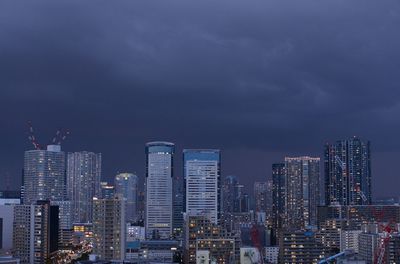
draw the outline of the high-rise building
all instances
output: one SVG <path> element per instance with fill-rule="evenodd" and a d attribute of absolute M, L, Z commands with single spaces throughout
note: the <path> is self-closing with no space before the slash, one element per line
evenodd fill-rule
<path fill-rule="evenodd" d="M 272 165 L 272 180 L 273 184 L 272 191 L 272 226 L 275 231 L 282 228 L 285 217 L 285 200 L 286 186 L 286 182 L 285 163 L 276 163 Z"/>
<path fill-rule="evenodd" d="M 65 154 L 61 150 L 61 145 L 49 145 L 46 150 L 33 150 L 25 151 L 24 160 L 24 173 L 23 177 L 24 181 L 24 204 L 33 204 L 37 201 L 42 200 L 55 200 L 59 201 L 65 199 Z"/>
<path fill-rule="evenodd" d="M 265 182 L 255 182 L 254 184 L 254 188 L 255 208 L 256 212 L 260 212 L 265 213 L 266 217 L 266 220 L 269 225 L 272 224 L 272 207 L 273 201 L 272 203 L 273 191 L 273 184 L 272 180 L 269 180 Z"/>
<path fill-rule="evenodd" d="M 356 137 L 350 138 L 352 139 L 339 141 L 333 144 L 327 144 L 325 147 L 324 156 L 325 178 L 325 204 L 328 205 L 334 204 L 347 205 L 370 205 L 372 200 L 371 189 L 371 169 L 370 146 L 370 141 L 363 141 Z"/>
<path fill-rule="evenodd" d="M 130 173 L 121 173 L 115 176 L 115 185 L 116 195 L 124 199 L 125 203 L 125 218 L 127 222 L 136 222 L 138 219 L 138 215 L 137 211 L 138 205 L 138 179 L 137 175 Z"/>
<path fill-rule="evenodd" d="M 310 225 L 317 225 L 317 207 L 319 204 L 319 179 L 320 175 L 319 174 L 320 158 L 314 158 L 306 156 L 301 157 L 286 157 L 285 160 L 286 186 L 286 221 L 287 227 L 298 229 L 302 229 Z"/>
<path fill-rule="evenodd" d="M 13 238 L 13 256 L 19 258 L 22 264 L 37 264 L 48 263 L 51 254 L 58 250 L 58 234 L 59 230 L 58 213 L 58 206 L 53 206 L 47 201 L 37 201 L 37 204 L 25 205 L 14 205 Z"/>
<path fill-rule="evenodd" d="M 71 201 L 67 200 L 65 201 L 52 201 L 49 203 L 53 206 L 57 206 L 59 210 L 59 248 L 63 248 L 64 249 L 69 247 L 72 243 L 73 226 L 72 211 L 72 205 Z"/>
<path fill-rule="evenodd" d="M 221 203 L 220 168 L 220 150 L 199 150 L 183 150 L 184 166 L 185 196 L 185 212 L 190 216 L 203 215 L 209 217 L 210 221 L 214 223 L 218 223 Z"/>
<path fill-rule="evenodd" d="M 267 182 L 255 182 L 254 185 L 254 192 L 255 204 L 255 208 L 256 212 L 267 212 L 267 201 L 268 191 Z"/>
<path fill-rule="evenodd" d="M 101 153 L 97 153 L 82 151 L 83 152 L 68 153 L 67 164 L 67 192 L 69 200 L 72 202 L 72 211 L 73 221 L 79 223 L 92 222 L 93 197 L 99 197 L 100 193 L 101 167 Z"/>
<path fill-rule="evenodd" d="M 173 163 L 173 158 L 175 147 L 173 143 L 165 142 L 151 142 L 146 144 L 146 213 L 145 222 L 147 235 L 154 238 L 159 237 L 165 239 L 169 238 L 172 234 L 172 213 L 173 197 L 172 193 Z"/>
<path fill-rule="evenodd" d="M 182 177 L 174 177 L 173 180 L 173 236 L 176 237 L 180 237 L 182 234 L 184 222 L 184 215 L 183 217 L 184 209 L 184 192 L 183 181 Z"/>
<path fill-rule="evenodd" d="M 231 213 L 235 212 L 235 206 L 238 195 L 237 194 L 237 189 L 236 187 L 238 184 L 237 176 L 229 175 L 224 178 L 222 186 L 222 209 L 224 213 Z"/>
<path fill-rule="evenodd" d="M 107 260 L 124 260 L 125 254 L 125 244 L 126 238 L 125 209 L 124 200 L 116 198 L 112 199 L 103 199 L 93 198 L 93 253 L 97 255 L 102 259 Z"/>

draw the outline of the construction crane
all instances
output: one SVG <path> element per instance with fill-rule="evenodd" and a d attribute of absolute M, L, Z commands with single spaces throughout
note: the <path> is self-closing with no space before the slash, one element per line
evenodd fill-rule
<path fill-rule="evenodd" d="M 39 144 L 39 143 L 35 134 L 35 132 L 31 121 L 29 121 L 27 122 L 28 128 L 28 138 L 36 150 L 43 150 L 45 145 Z M 69 130 L 59 129 L 56 132 L 56 133 L 51 142 L 51 144 L 56 145 L 61 145 L 61 144 L 67 137 L 70 133 Z"/>
<path fill-rule="evenodd" d="M 391 235 L 394 231 L 392 227 L 390 222 L 385 225 L 381 225 L 382 229 L 382 237 L 378 238 L 379 242 L 374 258 L 374 264 L 382 264 L 386 263 L 385 258 L 385 256 L 386 248 L 390 240 L 391 236 Z M 374 208 L 372 207 L 375 220 L 378 224 L 383 217 L 383 212 L 376 212 Z M 358 190 L 362 199 L 365 203 L 367 202 L 367 198 L 363 191 L 359 188 L 358 189 Z"/>
<path fill-rule="evenodd" d="M 384 226 L 383 225 L 382 233 L 382 237 L 378 238 L 379 240 L 378 248 L 376 253 L 375 256 L 374 263 L 377 264 L 381 264 L 386 263 L 385 258 L 386 247 L 387 247 L 390 240 L 391 236 L 394 231 L 390 226 L 390 223 L 389 223 Z"/>

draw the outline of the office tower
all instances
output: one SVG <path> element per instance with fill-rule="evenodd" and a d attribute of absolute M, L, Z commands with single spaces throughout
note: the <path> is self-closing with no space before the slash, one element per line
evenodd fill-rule
<path fill-rule="evenodd" d="M 173 197 L 172 192 L 173 164 L 174 144 L 167 142 L 151 142 L 146 144 L 146 215 L 145 220 L 147 236 L 155 238 L 156 236 L 167 240 L 172 234 L 172 211 Z"/>
<path fill-rule="evenodd" d="M 69 200 L 72 202 L 72 211 L 73 221 L 78 223 L 91 222 L 92 220 L 93 197 L 99 197 L 100 193 L 101 167 L 101 153 L 96 153 L 84 151 L 80 151 L 82 152 L 68 153 L 67 162 L 67 192 Z"/>
<path fill-rule="evenodd" d="M 50 255 L 54 252 L 58 250 L 58 233 L 59 229 L 58 214 L 58 206 L 51 206 L 48 201 L 37 201 L 36 204 L 26 205 L 14 205 L 13 238 L 13 256 L 19 258 L 22 264 L 37 264 L 48 263 Z"/>
<path fill-rule="evenodd" d="M 320 158 L 313 158 L 306 156 L 303 157 L 296 157 L 292 158 L 288 157 L 285 158 L 286 186 L 286 221 L 287 227 L 298 229 L 302 229 L 310 225 L 317 225 L 317 207 L 319 204 L 319 174 Z"/>
<path fill-rule="evenodd" d="M 112 185 L 106 182 L 100 182 L 100 198 L 103 199 L 113 199 L 115 195 L 115 186 Z M 98 196 L 97 198 L 99 198 Z"/>
<path fill-rule="evenodd" d="M 371 194 L 371 171 L 370 148 L 370 141 L 363 141 L 356 137 L 350 138 L 352 139 L 339 141 L 333 144 L 326 144 L 324 152 L 325 186 L 325 204 L 328 205 L 332 204 L 349 205 L 367 205 L 371 204 L 372 197 Z"/>
<path fill-rule="evenodd" d="M 65 196 L 65 154 L 61 150 L 61 145 L 49 145 L 46 150 L 35 150 L 25 151 L 24 160 L 24 204 L 33 204 L 39 200 L 64 200 Z"/>
<path fill-rule="evenodd" d="M 221 204 L 220 169 L 220 150 L 207 150 L 183 150 L 184 168 L 185 194 L 185 213 L 192 216 L 201 215 L 208 216 L 211 222 L 216 224 L 219 219 L 220 208 Z"/>
<path fill-rule="evenodd" d="M 286 180 L 285 163 L 276 163 L 272 165 L 272 185 L 273 183 L 272 190 L 272 226 L 275 230 L 283 228 L 283 224 L 285 217 L 285 202 L 286 184 Z"/>
<path fill-rule="evenodd" d="M 138 219 L 137 209 L 138 205 L 138 178 L 135 174 L 129 173 L 121 173 L 115 176 L 115 190 L 116 194 L 119 198 L 123 198 L 125 202 L 125 218 L 127 222 L 136 222 Z"/>
<path fill-rule="evenodd" d="M 222 186 L 222 196 L 223 204 L 222 209 L 224 213 L 233 213 L 235 210 L 235 205 L 237 196 L 236 192 L 237 192 L 236 186 L 238 185 L 238 181 L 236 176 L 229 175 L 224 178 Z"/>
<path fill-rule="evenodd" d="M 124 200 L 116 198 L 112 199 L 103 199 L 93 198 L 93 253 L 97 255 L 102 259 L 107 260 L 124 260 L 125 254 L 125 238 L 126 234 L 125 213 L 125 209 Z"/>

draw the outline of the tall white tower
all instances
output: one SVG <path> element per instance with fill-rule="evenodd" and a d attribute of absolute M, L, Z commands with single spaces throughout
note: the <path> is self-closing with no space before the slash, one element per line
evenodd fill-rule
<path fill-rule="evenodd" d="M 145 219 L 147 236 L 150 237 L 158 236 L 163 239 L 166 239 L 170 237 L 172 233 L 172 206 L 173 202 L 172 189 L 173 165 L 173 157 L 175 147 L 173 143 L 165 142 L 151 142 L 146 144 L 146 215 Z"/>
<path fill-rule="evenodd" d="M 220 184 L 220 151 L 212 149 L 189 149 L 183 151 L 184 163 L 185 196 L 185 210 L 188 215 L 193 216 L 207 216 L 211 222 L 218 224 L 221 203 L 220 196 L 221 191 Z"/>

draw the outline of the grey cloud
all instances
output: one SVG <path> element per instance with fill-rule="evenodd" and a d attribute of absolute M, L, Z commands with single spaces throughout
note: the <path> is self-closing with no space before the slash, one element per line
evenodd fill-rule
<path fill-rule="evenodd" d="M 30 147 L 23 132 L 25 120 L 32 119 L 45 139 L 49 138 L 58 126 L 68 126 L 73 133 L 63 148 L 70 151 L 84 149 L 103 151 L 105 158 L 105 177 L 109 178 L 118 170 L 137 170 L 142 176 L 144 169 L 143 145 L 147 140 L 164 139 L 176 142 L 179 147 L 218 147 L 224 149 L 227 157 L 224 166 L 225 173 L 236 173 L 244 179 L 247 174 L 259 180 L 269 175 L 270 163 L 281 159 L 283 155 L 311 154 L 321 155 L 323 142 L 356 134 L 372 140 L 374 152 L 374 174 L 387 180 L 395 179 L 395 167 L 381 176 L 380 170 L 387 167 L 387 153 L 393 152 L 393 159 L 400 155 L 400 143 L 397 139 L 400 129 L 396 121 L 399 111 L 400 36 L 398 32 L 400 5 L 397 1 L 307 1 L 115 1 L 40 1 L 30 2 L 1 1 L 0 6 L 0 119 L 3 125 L 0 134 L 4 140 L 0 148 L 0 167 L 18 176 L 22 163 L 22 151 Z M 254 160 L 266 159 L 259 167 L 254 166 Z M 377 194 L 385 184 L 378 181 Z M 389 193 L 398 194 L 393 188 Z"/>

